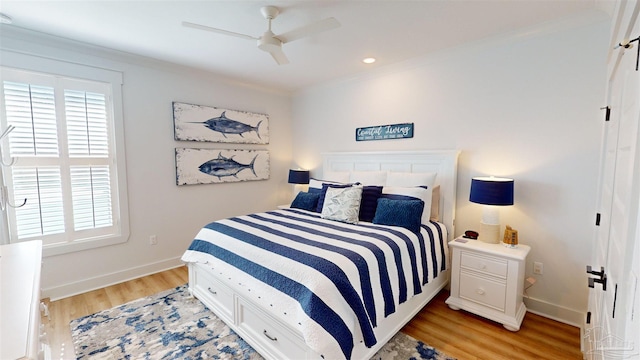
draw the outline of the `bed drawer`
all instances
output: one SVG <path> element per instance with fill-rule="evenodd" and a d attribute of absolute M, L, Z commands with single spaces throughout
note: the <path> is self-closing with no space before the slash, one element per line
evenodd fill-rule
<path fill-rule="evenodd" d="M 469 300 L 491 307 L 500 311 L 504 311 L 505 307 L 506 289 L 506 284 L 501 282 L 476 276 L 465 272 L 460 273 L 460 297 Z"/>
<path fill-rule="evenodd" d="M 486 256 L 480 256 L 467 252 L 461 252 L 461 267 L 464 268 L 488 274 L 488 275 L 497 276 L 504 279 L 507 275 L 508 266 L 506 261 L 502 259 Z"/>
<path fill-rule="evenodd" d="M 206 270 L 197 265 L 195 273 L 195 295 L 222 319 L 226 322 L 232 322 L 233 320 L 234 298 L 232 290 L 210 275 L 206 273 Z"/>
<path fill-rule="evenodd" d="M 238 312 L 237 316 L 238 326 L 249 336 L 255 341 L 254 345 L 261 354 L 269 354 L 268 358 L 281 359 L 307 359 L 306 346 L 300 334 L 293 331 L 270 317 L 270 316 L 254 306 L 249 304 L 238 298 L 237 308 Z"/>

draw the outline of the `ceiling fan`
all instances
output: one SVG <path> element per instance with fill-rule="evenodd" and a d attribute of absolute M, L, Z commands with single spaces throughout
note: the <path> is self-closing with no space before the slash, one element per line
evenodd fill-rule
<path fill-rule="evenodd" d="M 340 27 L 340 23 L 333 17 L 328 18 L 276 35 L 271 31 L 271 21 L 277 17 L 279 13 L 279 9 L 274 6 L 265 6 L 260 9 L 261 13 L 268 21 L 268 29 L 259 37 L 252 36 L 202 25 L 183 21 L 183 26 L 222 34 L 252 40 L 257 40 L 257 44 L 258 48 L 269 53 L 279 65 L 287 64 L 290 62 L 282 50 L 282 45 L 293 41 L 325 31 Z"/>

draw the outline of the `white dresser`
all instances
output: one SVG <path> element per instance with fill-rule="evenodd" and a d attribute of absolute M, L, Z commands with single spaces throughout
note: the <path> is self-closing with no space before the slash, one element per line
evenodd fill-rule
<path fill-rule="evenodd" d="M 457 310 L 462 309 L 483 317 L 499 322 L 507 329 L 511 331 L 518 331 L 526 312 L 523 296 L 525 261 L 530 249 L 528 245 L 520 245 L 516 248 L 508 248 L 501 244 L 490 244 L 475 240 L 459 238 L 449 242 L 452 255 L 451 293 L 446 302 L 451 309 Z"/>
<path fill-rule="evenodd" d="M 40 240 L 25 242 L 0 246 L 0 359 L 44 359 L 50 357 L 45 335 L 40 326 L 40 283 L 42 256 L 42 244 Z"/>

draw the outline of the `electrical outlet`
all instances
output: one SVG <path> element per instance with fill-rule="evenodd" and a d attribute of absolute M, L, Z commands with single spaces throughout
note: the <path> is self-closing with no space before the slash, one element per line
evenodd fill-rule
<path fill-rule="evenodd" d="M 157 243 L 157 236 L 155 235 L 151 235 L 149 238 L 149 244 L 152 245 L 156 245 Z"/>
<path fill-rule="evenodd" d="M 542 275 L 543 273 L 543 264 L 540 262 L 534 262 L 533 273 L 535 274 Z"/>

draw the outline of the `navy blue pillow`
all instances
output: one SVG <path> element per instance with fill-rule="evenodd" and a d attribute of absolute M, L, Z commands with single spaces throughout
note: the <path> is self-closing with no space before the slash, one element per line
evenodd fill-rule
<path fill-rule="evenodd" d="M 384 193 L 380 195 L 380 198 L 384 198 L 394 200 L 422 200 L 418 198 L 406 195 L 392 194 L 386 194 Z"/>
<path fill-rule="evenodd" d="M 406 228 L 416 233 L 420 232 L 421 219 L 424 206 L 424 201 L 418 199 L 414 200 L 394 200 L 380 197 L 378 200 L 377 208 L 372 222 L 375 224 L 397 226 Z"/>
<path fill-rule="evenodd" d="M 294 200 L 290 206 L 292 208 L 297 208 L 310 211 L 315 211 L 319 197 L 318 193 L 299 192 Z"/>
<path fill-rule="evenodd" d="M 372 222 L 376 211 L 378 198 L 381 196 L 383 187 L 381 186 L 364 186 L 363 189 L 361 202 L 359 216 L 359 220 L 362 221 Z"/>
<path fill-rule="evenodd" d="M 322 211 L 327 190 L 329 187 L 336 188 L 345 188 L 350 187 L 354 184 L 335 184 L 323 183 L 321 192 L 319 193 L 319 197 L 316 209 L 315 211 L 319 213 L 323 212 Z"/>

